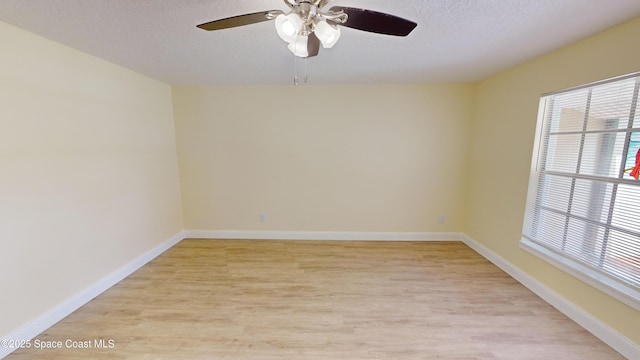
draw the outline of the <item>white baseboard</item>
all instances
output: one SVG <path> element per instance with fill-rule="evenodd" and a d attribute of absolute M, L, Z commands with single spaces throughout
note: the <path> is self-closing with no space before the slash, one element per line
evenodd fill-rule
<path fill-rule="evenodd" d="M 185 238 L 185 232 L 182 231 L 143 254 L 124 266 L 118 269 L 82 291 L 76 294 L 66 301 L 43 314 L 31 322 L 11 333 L 1 340 L 28 340 L 32 339 L 88 302 L 137 270 L 141 267 L 161 254 Z M 0 347 L 0 360 L 16 349 L 6 347 Z"/>
<path fill-rule="evenodd" d="M 253 239 L 276 240 L 335 240 L 358 241 L 461 241 L 462 234 L 457 232 L 345 232 L 323 231 L 251 231 L 229 230 L 185 230 L 185 238 L 210 239 Z"/>
<path fill-rule="evenodd" d="M 617 351 L 621 354 L 629 359 L 640 359 L 640 346 L 632 341 L 603 322 L 596 318 L 557 293 L 483 245 L 466 235 L 462 234 L 461 240 L 474 250 L 497 266 L 544 300 Z"/>

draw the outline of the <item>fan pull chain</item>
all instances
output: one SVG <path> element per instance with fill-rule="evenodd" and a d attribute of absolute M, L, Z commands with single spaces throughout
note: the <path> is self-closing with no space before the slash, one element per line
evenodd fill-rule
<path fill-rule="evenodd" d="M 305 70 L 304 71 L 304 84 L 307 84 L 308 82 L 308 72 L 307 70 L 308 58 L 304 58 L 304 66 Z"/>
<path fill-rule="evenodd" d="M 299 85 L 298 77 L 297 73 L 298 75 L 297 67 L 298 63 L 298 59 L 295 55 L 294 57 L 294 85 Z"/>
<path fill-rule="evenodd" d="M 298 64 L 299 58 L 296 56 L 294 56 L 294 75 L 293 84 L 295 85 L 299 85 L 300 83 L 298 75 Z M 308 75 L 307 58 L 304 58 L 304 72 L 302 81 L 303 85 L 308 83 Z"/>
<path fill-rule="evenodd" d="M 297 56 L 294 56 L 294 84 L 296 87 L 299 83 L 297 74 L 298 74 L 297 68 L 298 62 Z M 294 42 L 294 46 L 296 46 L 295 44 Z"/>

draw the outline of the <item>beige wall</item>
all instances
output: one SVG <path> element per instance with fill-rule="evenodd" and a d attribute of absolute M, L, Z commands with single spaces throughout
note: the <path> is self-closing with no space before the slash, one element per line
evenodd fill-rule
<path fill-rule="evenodd" d="M 467 234 L 563 296 L 628 337 L 640 345 L 640 313 L 595 289 L 521 250 L 518 246 L 522 228 L 539 98 L 540 94 L 640 70 L 640 18 L 497 75 L 478 84 L 476 103 L 474 110 L 468 189 L 469 195 Z"/>
<path fill-rule="evenodd" d="M 435 84 L 431 85 L 293 86 L 179 87 L 173 89 L 176 128 L 186 229 L 215 230 L 368 231 L 426 232 L 435 231 L 461 231 L 463 226 L 464 188 L 468 150 L 468 124 L 471 114 L 473 86 L 460 84 Z M 445 224 L 437 224 L 440 213 L 446 217 Z M 267 222 L 259 222 L 260 213 L 266 214 Z"/>
<path fill-rule="evenodd" d="M 2 277 L 0 304 L 0 338 L 21 327 L 182 230 L 180 201 L 170 87 L 127 70 L 0 23 L 0 100 L 0 245 L 0 273 Z"/>

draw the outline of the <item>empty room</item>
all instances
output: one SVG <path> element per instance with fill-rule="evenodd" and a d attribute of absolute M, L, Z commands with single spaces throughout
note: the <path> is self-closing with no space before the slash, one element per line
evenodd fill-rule
<path fill-rule="evenodd" d="M 0 359 L 640 359 L 640 3 L 636 0 L 429 0 L 406 3 L 397 0 L 127 1 L 75 0 L 4 0 L 0 2 L 0 275 Z"/>

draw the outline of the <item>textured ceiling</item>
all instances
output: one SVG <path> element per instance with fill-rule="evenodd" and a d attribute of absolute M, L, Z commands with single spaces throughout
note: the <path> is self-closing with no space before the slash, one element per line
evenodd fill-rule
<path fill-rule="evenodd" d="M 272 22 L 267 22 L 213 32 L 197 29 L 195 25 L 212 20 L 257 11 L 289 8 L 280 0 L 1 0 L 0 5 L 0 20 L 173 85 L 252 84 L 291 84 L 295 72 L 302 74 L 306 70 L 310 83 L 453 82 L 480 80 L 497 72 L 613 26 L 640 15 L 640 0 L 334 0 L 330 4 L 370 9 L 392 14 L 418 22 L 417 28 L 406 38 L 381 35 L 345 28 L 337 45 L 331 49 L 322 49 L 316 58 L 296 60 L 277 35 Z"/>

